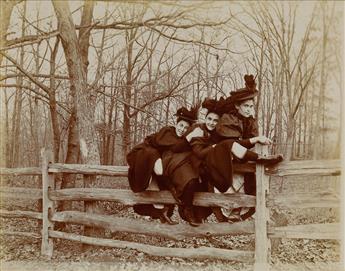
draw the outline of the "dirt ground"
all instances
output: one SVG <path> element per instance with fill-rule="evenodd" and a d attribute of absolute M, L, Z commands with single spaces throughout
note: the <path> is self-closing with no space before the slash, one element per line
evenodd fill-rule
<path fill-rule="evenodd" d="M 54 239 L 54 253 L 52 259 L 48 261 L 40 255 L 41 240 L 24 237 L 6 235 L 1 237 L 1 250 L 0 254 L 1 264 L 1 271 L 20 270 L 88 270 L 96 271 L 101 270 L 165 270 L 241 270 L 245 271 L 253 270 L 253 265 L 221 260 L 199 260 L 165 257 L 159 257 L 151 256 L 135 250 L 99 247 L 94 246 L 84 251 L 79 243 L 70 241 Z M 340 247 L 338 241 L 330 240 L 284 239 L 274 244 L 271 260 L 275 270 L 321 270 L 330 271 L 343 270 L 338 263 L 340 259 Z M 121 240 L 145 243 L 158 246 L 173 247 L 189 247 L 207 246 L 243 250 L 254 250 L 254 237 L 246 235 L 214 237 L 212 239 L 192 238 L 177 242 L 157 237 L 151 237 L 122 233 L 114 233 L 106 232 L 106 237 Z M 27 219 L 3 219 L 0 224 L 7 230 L 26 231 L 37 227 L 37 222 Z M 75 225 L 69 229 L 78 234 L 80 227 Z M 306 215 L 296 218 L 306 220 Z M 121 211 L 128 214 L 130 209 Z M 151 221 L 155 224 L 160 222 Z M 145 219 L 139 217 L 136 219 Z"/>
<path fill-rule="evenodd" d="M 234 270 L 252 271 L 253 267 L 250 265 L 242 265 L 240 270 L 237 268 L 230 264 L 214 264 L 210 265 L 206 264 L 204 265 L 196 264 L 192 266 L 188 266 L 180 264 L 173 264 L 163 265 L 159 262 L 129 263 L 107 262 L 72 262 L 52 263 L 32 261 L 28 262 L 12 261 L 14 262 L 9 262 L 1 263 L 1 270 L 6 271 L 29 271 L 33 270 L 42 271 L 84 271 L 88 270 L 99 271 L 137 271 L 141 270 L 143 271 L 147 270 L 154 271 L 168 271 L 181 270 L 192 271 L 196 270 L 211 271 L 236 271 Z M 333 263 L 328 263 L 310 264 L 306 263 L 297 265 L 287 264 L 280 264 L 271 267 L 271 271 L 301 271 L 305 270 L 322 271 L 343 271 L 344 269 L 339 264 Z"/>
<path fill-rule="evenodd" d="M 52 259 L 48 261 L 40 255 L 41 240 L 25 237 L 6 235 L 0 234 L 0 251 L 1 271 L 24 270 L 90 270 L 94 271 L 103 270 L 150 270 L 154 271 L 179 270 L 241 270 L 246 271 L 253 270 L 253 265 L 229 261 L 217 260 L 198 260 L 167 257 L 154 257 L 135 250 L 99 247 L 94 246 L 84 251 L 79 243 L 64 240 L 54 239 L 54 251 Z M 315 270 L 330 271 L 345 270 L 339 263 L 340 259 L 340 243 L 335 240 L 282 239 L 272 242 L 271 265 L 273 270 L 281 271 L 290 270 Z M 105 237 L 120 240 L 144 243 L 157 246 L 170 247 L 186 247 L 190 248 L 204 246 L 241 250 L 254 250 L 254 236 L 246 235 L 213 237 L 209 238 L 190 238 L 177 242 L 163 238 L 129 234 L 122 232 L 113 233 L 108 231 Z M 326 223 L 339 222 L 339 210 L 327 208 L 311 208 L 307 210 L 295 209 L 273 210 L 291 224 Z M 0 218 L 1 231 L 8 231 L 39 232 L 37 221 L 30 219 Z M 135 218 L 141 220 L 151 220 L 151 219 L 136 215 L 130 207 L 108 202 L 103 205 L 108 215 L 112 215 Z M 37 209 L 36 203 L 29 204 L 25 202 L 2 201 L 1 208 L 9 210 L 21 209 L 26 210 L 33 210 Z M 272 192 L 285 192 L 292 189 L 301 190 L 299 182 L 285 182 L 271 188 Z M 81 225 L 70 225 L 68 231 L 75 233 L 81 233 Z M 173 219 L 182 223 L 186 223 L 180 220 L 175 208 Z M 213 214 L 207 221 L 211 223 L 216 222 Z M 77 209 L 82 207 L 75 203 Z M 309 189 L 303 185 L 302 189 Z M 153 223 L 159 223 L 156 219 Z"/>

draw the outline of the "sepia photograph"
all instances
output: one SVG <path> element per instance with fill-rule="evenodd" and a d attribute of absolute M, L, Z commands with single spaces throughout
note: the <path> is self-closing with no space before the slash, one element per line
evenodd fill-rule
<path fill-rule="evenodd" d="M 100 0 L 0 0 L 0 271 L 7 271 L 106 271 L 308 271 L 344 271 L 345 187 L 343 173 L 345 157 L 344 102 L 344 17 L 345 3 L 341 1 L 294 1 Z"/>

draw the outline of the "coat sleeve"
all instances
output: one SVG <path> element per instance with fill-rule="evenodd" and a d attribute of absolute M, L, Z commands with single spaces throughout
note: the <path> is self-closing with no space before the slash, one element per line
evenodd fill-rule
<path fill-rule="evenodd" d="M 238 142 L 238 143 L 247 148 L 252 148 L 256 145 L 251 143 L 250 143 L 249 139 L 254 137 L 258 136 L 258 127 L 257 122 L 254 118 L 250 117 L 251 118 L 245 119 L 243 130 L 244 130 L 243 133 L 242 140 Z"/>
<path fill-rule="evenodd" d="M 170 150 L 175 153 L 185 152 L 190 150 L 191 149 L 190 146 L 189 142 L 183 137 L 179 140 L 179 142 L 171 146 L 169 149 Z"/>
<path fill-rule="evenodd" d="M 208 138 L 200 137 L 198 138 L 192 139 L 191 143 L 193 153 L 200 159 L 204 159 L 209 151 L 213 148 L 212 147 L 207 139 Z"/>
<path fill-rule="evenodd" d="M 175 144 L 176 142 L 176 138 L 173 133 L 173 127 L 164 127 L 156 133 L 150 136 L 149 137 L 148 141 L 151 146 L 155 148 L 166 148 L 171 146 Z"/>
<path fill-rule="evenodd" d="M 158 149 L 161 153 L 169 150 L 176 153 L 183 152 L 190 150 L 189 142 L 183 137 L 177 137 L 174 127 L 164 127 L 158 132 L 150 137 L 148 141 L 151 146 Z"/>
<path fill-rule="evenodd" d="M 241 140 L 235 140 L 235 141 L 244 147 L 248 149 L 250 149 L 254 147 L 255 145 L 256 144 L 252 144 L 249 139 L 243 139 Z"/>

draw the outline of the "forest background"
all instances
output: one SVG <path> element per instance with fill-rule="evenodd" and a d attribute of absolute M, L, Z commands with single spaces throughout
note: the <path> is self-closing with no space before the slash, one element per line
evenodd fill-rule
<path fill-rule="evenodd" d="M 174 114 L 179 106 L 189 106 L 207 97 L 218 98 L 222 96 L 227 97 L 231 91 L 244 86 L 243 74 L 255 74 L 259 93 L 256 112 L 261 132 L 275 141 L 270 152 L 284 154 L 285 159 L 339 159 L 342 127 L 341 116 L 343 93 L 343 3 L 335 1 L 307 1 L 303 2 L 279 1 L 209 1 L 125 1 L 20 1 L 1 1 L 0 88 L 1 86 L 1 167 L 24 167 L 39 166 L 41 147 L 53 149 L 56 162 L 113 165 L 125 165 L 125 154 L 136 144 L 160 128 L 174 123 Z"/>

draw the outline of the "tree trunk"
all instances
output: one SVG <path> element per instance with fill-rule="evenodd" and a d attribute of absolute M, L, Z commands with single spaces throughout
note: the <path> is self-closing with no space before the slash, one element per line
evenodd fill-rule
<path fill-rule="evenodd" d="M 11 141 L 10 146 L 11 144 L 10 151 L 10 166 L 15 168 L 18 162 L 18 155 L 19 135 L 19 131 L 21 116 L 22 93 L 22 88 L 17 88 L 16 91 L 14 105 L 14 109 L 12 117 L 11 133 L 10 138 Z M 20 75 L 17 79 L 17 84 L 18 84 L 22 81 L 22 77 Z"/>
<path fill-rule="evenodd" d="M 76 121 L 76 113 L 73 107 L 69 120 L 69 125 L 67 144 L 67 150 L 65 162 L 67 164 L 78 164 L 79 150 L 78 133 Z M 75 188 L 75 183 L 76 175 L 72 174 L 64 173 L 62 177 L 61 184 L 61 189 L 71 188 Z M 58 211 L 72 210 L 72 201 L 60 201 L 58 207 Z M 65 227 L 63 223 L 58 225 L 62 229 Z"/>
<path fill-rule="evenodd" d="M 7 96 L 7 91 L 5 90 L 4 89 L 5 109 L 5 123 L 0 123 L 1 127 L 1 129 L 3 124 L 5 129 L 4 129 L 0 131 L 0 136 L 1 140 L 0 144 L 2 153 L 0 154 L 6 159 L 2 159 L 2 161 L 0 161 L 1 165 L 1 167 L 10 167 L 10 144 L 4 142 L 9 142 L 9 100 Z M 6 184 L 1 184 L 4 185 Z"/>
<path fill-rule="evenodd" d="M 30 142 L 32 142 L 31 146 L 31 150 L 32 156 L 30 160 L 30 164 L 28 166 L 32 167 L 36 167 L 39 166 L 39 154 L 38 154 L 40 149 L 39 146 L 39 135 L 40 129 L 38 124 L 39 116 L 39 112 L 38 101 L 36 97 L 32 99 L 30 96 L 29 100 L 30 118 L 30 125 L 31 135 Z"/>
<path fill-rule="evenodd" d="M 93 1 L 86 1 L 85 4 L 82 17 L 82 27 L 79 34 L 79 42 L 78 40 L 70 11 L 68 6 L 68 2 L 53 0 L 53 4 L 58 22 L 58 28 L 67 64 L 70 81 L 70 87 L 73 100 L 73 105 L 76 110 L 76 122 L 78 130 L 79 141 L 79 145 L 82 163 L 89 164 L 100 164 L 99 152 L 96 140 L 96 133 L 94 125 L 94 116 L 95 110 L 96 96 L 92 89 L 88 89 L 87 82 L 87 68 L 88 58 L 89 36 L 90 26 L 92 17 Z M 86 211 L 91 213 L 99 210 L 96 203 L 85 202 Z M 85 179 L 84 187 L 94 187 L 96 179 L 94 176 Z M 91 228 L 85 228 L 85 234 L 98 234 L 95 230 Z"/>
<path fill-rule="evenodd" d="M 39 113 L 38 98 L 36 95 L 34 99 L 30 98 L 29 97 L 30 102 L 30 106 L 31 114 L 30 113 L 31 121 L 31 125 L 30 125 L 33 144 L 32 151 L 33 149 L 33 159 L 31 160 L 33 164 L 29 166 L 39 166 L 40 151 L 39 142 L 39 133 L 40 129 L 39 126 L 39 122 L 38 122 L 40 114 Z M 40 66 L 40 62 L 39 49 L 40 43 L 38 43 L 36 47 L 35 58 L 35 70 L 36 74 L 39 74 Z M 38 94 L 39 93 L 39 89 L 38 85 L 33 86 Z M 39 27 L 38 22 L 37 23 L 37 27 Z"/>
<path fill-rule="evenodd" d="M 126 84 L 124 96 L 125 101 L 127 104 L 124 104 L 123 121 L 123 139 L 122 146 L 123 164 L 125 164 L 125 157 L 130 147 L 130 109 L 129 105 L 131 101 L 132 87 L 132 71 L 133 69 L 132 64 L 133 46 L 133 42 L 130 41 L 134 38 L 135 33 L 132 30 L 129 35 L 127 37 L 128 46 L 127 53 L 127 61 L 126 80 Z"/>
<path fill-rule="evenodd" d="M 288 120 L 287 125 L 287 131 L 286 146 L 284 155 L 284 159 L 287 161 L 290 161 L 293 155 L 293 146 L 295 134 L 295 126 L 294 119 L 290 117 Z"/>
<path fill-rule="evenodd" d="M 318 147 L 313 148 L 313 159 L 322 159 L 324 152 L 323 136 L 324 138 L 324 124 L 323 119 L 325 112 L 324 108 L 325 106 L 325 98 L 326 76 L 326 72 L 325 68 L 326 62 L 327 38 L 326 23 L 326 15 L 323 11 L 323 24 L 322 49 L 321 47 L 322 52 L 320 82 L 319 97 L 317 109 L 318 113 L 316 116 L 316 129 L 314 145 Z"/>
<path fill-rule="evenodd" d="M 81 27 L 79 31 L 78 41 L 79 45 L 81 58 L 83 66 L 82 65 L 85 76 L 85 80 L 87 80 L 88 63 L 88 56 L 89 42 L 91 26 L 93 9 L 94 9 L 94 1 L 92 0 L 85 0 L 84 3 L 83 11 L 81 21 Z"/>
<path fill-rule="evenodd" d="M 22 86 L 23 82 L 23 77 L 21 74 L 16 78 L 16 82 L 19 87 L 16 90 L 16 97 L 14 117 L 14 121 L 12 139 L 13 137 L 12 160 L 12 167 L 16 167 L 19 163 L 19 157 L 21 157 L 21 155 L 19 155 L 20 149 L 20 139 L 21 135 L 20 131 L 21 127 L 22 102 L 23 98 L 22 99 L 23 90 L 21 86 Z M 22 36 L 26 35 L 25 34 L 25 28 L 26 22 L 25 24 L 26 7 L 26 3 L 24 3 L 23 8 L 22 31 Z M 20 59 L 19 61 L 21 66 L 23 66 L 24 60 L 24 49 L 25 48 L 21 47 L 20 52 Z"/>
<path fill-rule="evenodd" d="M 56 57 L 58 49 L 59 42 L 59 38 L 57 38 L 53 49 L 51 53 L 50 62 L 50 83 L 49 102 L 50 112 L 52 127 L 53 134 L 54 156 L 54 160 L 55 162 L 59 162 L 60 147 L 60 131 L 57 112 L 57 106 L 56 99 L 55 95 L 56 91 L 55 76 L 54 78 L 56 66 L 55 65 Z"/>

